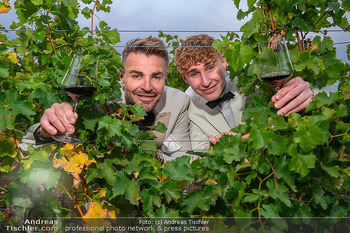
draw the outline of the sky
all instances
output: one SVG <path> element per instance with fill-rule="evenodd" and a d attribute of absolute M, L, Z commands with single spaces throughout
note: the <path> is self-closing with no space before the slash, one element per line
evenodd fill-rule
<path fill-rule="evenodd" d="M 219 31 L 224 35 L 229 31 L 239 31 L 241 26 L 248 20 L 240 21 L 236 19 L 237 10 L 232 0 L 113 0 L 110 13 L 97 12 L 97 16 L 102 20 L 106 21 L 110 27 L 118 29 L 121 37 L 121 41 L 118 45 L 123 46 L 129 39 L 140 37 L 145 37 L 149 35 L 157 36 L 159 31 L 163 31 L 167 34 L 176 34 L 184 39 L 190 35 L 202 33 L 206 33 L 215 37 L 219 38 L 220 33 L 215 31 Z M 337 56 L 345 62 L 350 62 L 346 55 L 346 48 L 347 44 L 342 43 L 350 41 L 350 32 L 331 32 L 327 34 L 333 38 L 337 52 Z M 13 8 L 9 13 L 4 14 L 0 14 L 0 23 L 8 29 L 11 22 L 16 20 L 16 15 Z M 81 26 L 90 26 L 90 22 L 83 17 L 78 19 Z M 247 5 L 246 0 L 242 0 L 240 6 L 243 10 L 247 9 Z M 9 0 L 12 7 L 14 0 Z M 178 31 L 186 31 L 184 34 Z M 98 23 L 98 19 L 94 22 Z"/>

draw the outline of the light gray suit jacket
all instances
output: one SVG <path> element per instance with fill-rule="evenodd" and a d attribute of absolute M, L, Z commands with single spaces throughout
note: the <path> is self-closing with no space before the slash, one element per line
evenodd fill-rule
<path fill-rule="evenodd" d="M 211 135 L 215 136 L 223 132 L 227 132 L 231 130 L 231 127 L 229 126 L 221 112 L 216 108 L 210 109 L 206 104 L 208 101 L 199 95 L 190 87 L 186 90 L 186 94 L 190 95 L 191 101 L 188 112 L 190 120 L 190 135 L 192 147 L 193 150 L 205 150 L 209 149 L 210 141 L 209 143 L 208 136 Z M 234 119 L 234 127 L 242 123 L 241 119 L 243 110 L 245 110 L 247 102 L 247 98 L 239 93 L 235 86 L 236 82 L 229 80 L 229 90 L 236 96 L 232 99 L 230 101 Z"/>
<path fill-rule="evenodd" d="M 185 155 L 187 150 L 191 150 L 191 146 L 189 134 L 189 120 L 187 111 L 190 101 L 189 97 L 182 91 L 169 87 L 165 86 L 164 91 L 159 103 L 156 106 L 154 110 L 156 114 L 155 125 L 158 122 L 162 122 L 167 128 L 165 135 L 158 132 L 153 132 L 157 137 L 158 145 L 162 154 L 164 161 L 168 161 L 180 156 Z M 28 150 L 28 146 L 36 146 L 36 142 L 34 138 L 33 133 L 40 124 L 35 124 L 28 129 L 20 145 L 21 149 L 25 151 Z M 125 103 L 124 92 L 122 89 L 122 98 L 116 101 Z"/>

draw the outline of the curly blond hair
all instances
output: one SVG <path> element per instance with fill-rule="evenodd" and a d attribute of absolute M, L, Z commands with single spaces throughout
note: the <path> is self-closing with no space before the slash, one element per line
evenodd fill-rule
<path fill-rule="evenodd" d="M 200 34 L 193 36 L 187 37 L 185 41 L 175 50 L 174 61 L 176 66 L 180 73 L 184 73 L 194 64 L 198 62 L 204 62 L 209 59 L 210 60 L 216 60 L 219 55 L 220 57 L 220 51 L 211 46 L 215 40 L 214 38 L 206 34 Z"/>

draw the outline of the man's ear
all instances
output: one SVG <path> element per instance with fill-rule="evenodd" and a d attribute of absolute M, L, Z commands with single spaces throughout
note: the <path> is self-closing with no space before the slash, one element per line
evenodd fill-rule
<path fill-rule="evenodd" d="M 223 57 L 221 58 L 224 69 L 226 70 L 227 65 L 227 61 L 225 57 Z"/>
<path fill-rule="evenodd" d="M 124 75 L 124 69 L 123 68 L 119 68 L 119 76 L 121 83 L 123 81 Z"/>
<path fill-rule="evenodd" d="M 121 85 L 123 89 L 124 90 L 125 90 L 124 83 L 124 74 L 125 72 L 123 68 L 120 68 L 119 71 L 119 77 Z"/>
<path fill-rule="evenodd" d="M 184 81 L 188 84 L 188 82 L 186 76 L 182 73 L 180 73 L 180 74 Z"/>

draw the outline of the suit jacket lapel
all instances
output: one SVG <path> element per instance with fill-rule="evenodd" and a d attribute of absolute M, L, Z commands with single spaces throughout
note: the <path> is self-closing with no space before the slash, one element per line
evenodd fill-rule
<path fill-rule="evenodd" d="M 197 96 L 196 95 L 193 99 L 193 103 L 196 105 L 203 115 L 214 128 L 219 132 L 225 132 L 230 130 L 231 129 L 230 127 L 221 113 L 217 108 L 210 109 L 206 104 L 207 100 L 203 99 L 205 98 L 200 98 Z"/>
<path fill-rule="evenodd" d="M 231 107 L 234 119 L 234 126 L 236 126 L 240 124 L 242 124 L 241 118 L 242 116 L 242 112 L 244 111 L 245 107 L 245 103 L 244 98 L 237 90 L 234 82 L 231 81 L 229 82 L 230 86 L 230 91 L 235 94 L 235 98 L 230 100 Z"/>

